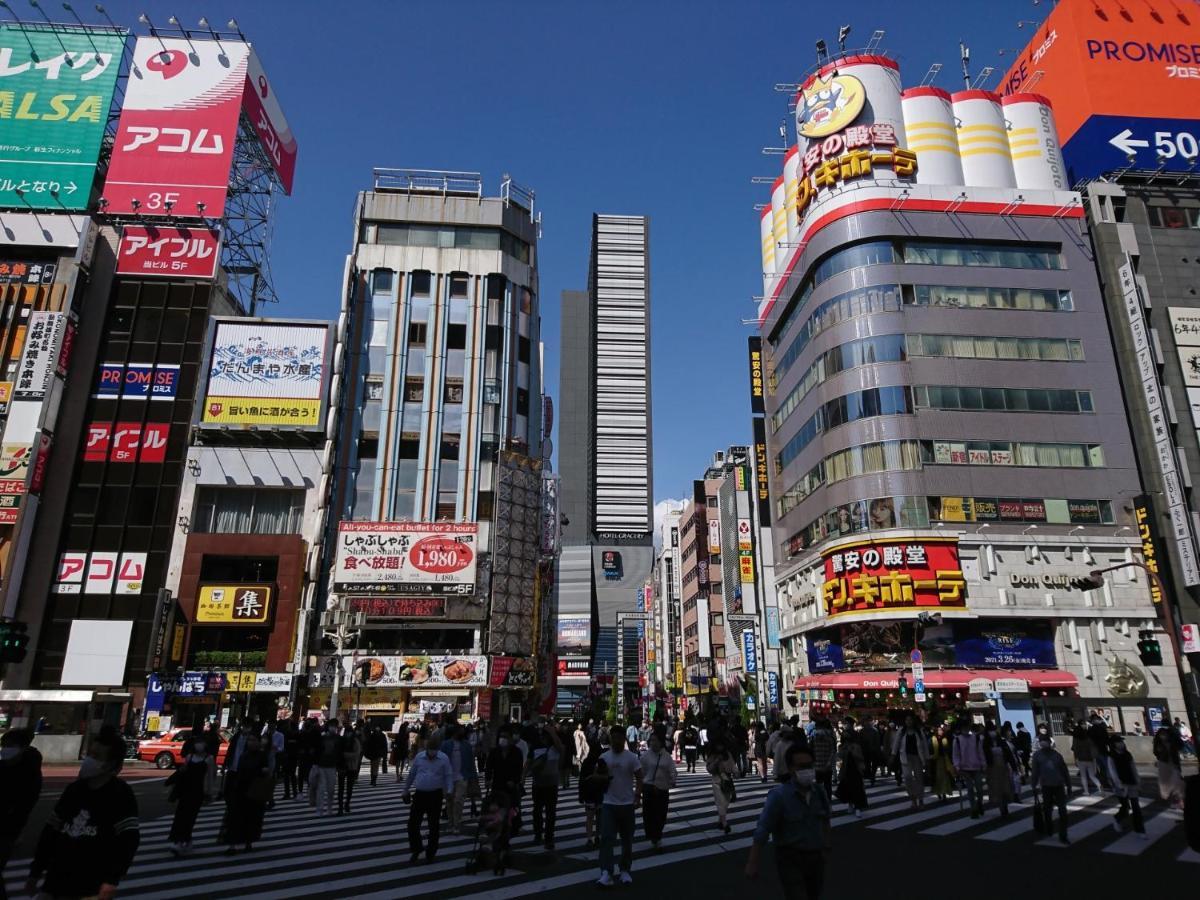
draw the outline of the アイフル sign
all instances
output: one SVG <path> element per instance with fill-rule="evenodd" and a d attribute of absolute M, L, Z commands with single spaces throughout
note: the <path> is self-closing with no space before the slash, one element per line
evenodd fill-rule
<path fill-rule="evenodd" d="M 151 226 L 127 225 L 123 227 L 117 261 L 117 274 L 159 277 L 173 277 L 210 280 L 215 277 L 220 256 L 220 234 L 204 227 Z"/>

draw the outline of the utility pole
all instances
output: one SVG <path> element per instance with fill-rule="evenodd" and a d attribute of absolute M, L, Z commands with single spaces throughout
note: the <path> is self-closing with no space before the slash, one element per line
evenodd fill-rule
<path fill-rule="evenodd" d="M 353 612 L 343 609 L 326 609 L 322 615 L 321 622 L 324 637 L 334 643 L 335 649 L 334 655 L 335 665 L 329 705 L 329 719 L 336 719 L 338 712 L 338 694 L 341 683 L 342 661 L 347 645 L 359 638 L 366 621 L 365 613 Z"/>

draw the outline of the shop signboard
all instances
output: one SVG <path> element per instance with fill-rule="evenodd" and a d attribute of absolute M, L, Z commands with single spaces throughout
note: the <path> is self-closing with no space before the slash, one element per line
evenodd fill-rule
<path fill-rule="evenodd" d="M 621 553 L 617 551 L 610 550 L 606 550 L 602 552 L 601 563 L 601 569 L 606 580 L 620 580 L 623 576 L 623 563 Z"/>
<path fill-rule="evenodd" d="M 24 348 L 17 370 L 13 395 L 14 399 L 30 399 L 39 400 L 45 397 L 51 376 L 58 360 L 60 347 L 66 327 L 66 314 L 57 312 L 35 311 L 29 315 Z"/>
<path fill-rule="evenodd" d="M 744 671 L 748 674 L 753 674 L 758 672 L 756 645 L 753 629 L 743 629 L 742 634 L 743 655 L 744 663 Z"/>
<path fill-rule="evenodd" d="M 165 461 L 170 425 L 164 422 L 93 422 L 89 424 L 82 459 L 86 461 L 125 463 L 145 462 L 150 463 L 161 463 Z"/>
<path fill-rule="evenodd" d="M 1192 624 L 1184 624 L 1180 626 L 1182 639 L 1182 653 L 1200 653 L 1200 625 Z"/>
<path fill-rule="evenodd" d="M 153 36 L 138 37 L 103 194 L 109 214 L 219 218 L 223 217 L 237 132 L 246 84 L 249 45 L 243 42 L 226 42 Z"/>
<path fill-rule="evenodd" d="M 534 660 L 526 657 L 494 656 L 490 658 L 490 668 L 489 685 L 494 688 L 532 688 L 535 682 L 535 673 Z"/>
<path fill-rule="evenodd" d="M 200 427 L 225 427 L 315 430 L 324 428 L 323 412 L 328 383 L 329 329 L 327 324 L 280 320 L 249 323 L 220 319 L 214 323 L 208 362 L 208 375 L 200 409 Z"/>
<path fill-rule="evenodd" d="M 770 501 L 768 477 L 768 458 L 765 423 L 765 419 L 761 417 L 755 417 L 752 421 L 755 457 L 755 485 L 758 504 L 758 514 L 760 527 L 767 528 L 772 524 L 772 513 Z"/>
<path fill-rule="evenodd" d="M 215 277 L 220 256 L 221 237 L 217 231 L 201 226 L 192 227 L 168 225 L 125 225 L 122 230 L 117 260 L 117 273 L 121 275 L 152 277 L 174 277 L 201 280 L 211 280 Z"/>
<path fill-rule="evenodd" d="M 751 395 L 751 414 L 757 416 L 764 415 L 764 374 L 762 340 L 760 336 L 755 335 L 748 338 L 748 347 Z"/>
<path fill-rule="evenodd" d="M 334 592 L 380 595 L 397 594 L 457 595 L 462 596 L 474 594 L 476 581 L 478 525 L 474 523 L 344 522 L 339 522 L 333 578 Z"/>
<path fill-rule="evenodd" d="M 744 552 L 750 552 L 752 549 L 752 528 L 750 518 L 740 518 L 737 520 L 738 538 L 738 550 Z"/>
<path fill-rule="evenodd" d="M 589 617 L 560 617 L 557 621 L 557 652 L 561 655 L 581 655 L 587 653 L 591 643 L 591 621 Z"/>
<path fill-rule="evenodd" d="M 290 673 L 267 673 L 259 672 L 254 674 L 254 682 L 253 691 L 257 693 L 286 693 L 290 691 L 293 677 Z"/>
<path fill-rule="evenodd" d="M 0 120 L 3 136 L 0 146 L 0 207 L 78 211 L 88 207 L 99 154 L 126 41 L 125 33 L 84 27 L 0 22 Z"/>
<path fill-rule="evenodd" d="M 361 612 L 373 618 L 409 619 L 414 618 L 443 618 L 447 616 L 446 598 L 442 596 L 414 596 L 408 597 L 386 596 L 375 596 L 371 597 L 349 597 L 349 609 L 353 612 Z"/>
<path fill-rule="evenodd" d="M 994 690 L 1001 695 L 1008 694 L 1016 695 L 1029 693 L 1028 683 L 1025 679 L 1017 678 L 997 678 L 994 683 Z"/>
<path fill-rule="evenodd" d="M 955 662 L 958 666 L 999 668 L 1052 667 L 1057 666 L 1052 626 L 1044 623 L 1010 624 L 1005 622 L 987 623 L 959 621 L 954 624 L 955 636 Z"/>
<path fill-rule="evenodd" d="M 14 284 L 45 285 L 53 283 L 56 270 L 56 264 L 38 260 L 24 259 L 14 259 L 10 257 L 0 260 L 0 285 Z"/>
<path fill-rule="evenodd" d="M 100 366 L 96 391 L 93 396 L 98 399 L 110 398 L 145 399 L 173 401 L 177 395 L 181 366 L 177 364 L 127 363 L 104 362 Z"/>
<path fill-rule="evenodd" d="M 342 656 L 343 684 L 359 683 L 358 678 L 365 663 L 367 675 L 364 686 L 371 687 L 438 688 L 453 687 L 486 687 L 488 683 L 488 657 L 476 655 L 450 655 L 366 656 L 361 655 L 356 657 Z"/>
<path fill-rule="evenodd" d="M 272 606 L 274 586 L 268 584 L 222 585 L 207 584 L 200 586 L 197 598 L 194 622 L 198 625 L 264 625 L 269 622 Z"/>
<path fill-rule="evenodd" d="M 752 584 L 755 579 L 755 569 L 754 558 L 752 552 L 747 550 L 739 551 L 739 564 L 740 582 L 743 584 Z"/>
<path fill-rule="evenodd" d="M 1161 576 L 1159 562 L 1161 556 L 1159 550 L 1161 543 L 1155 521 L 1152 499 L 1147 495 L 1143 494 L 1134 498 L 1134 518 L 1137 525 L 1144 563 L 1150 571 Z M 1148 581 L 1151 597 L 1155 605 L 1160 608 L 1163 598 L 1161 589 L 1157 580 L 1152 578 Z"/>
<path fill-rule="evenodd" d="M 766 643 L 767 649 L 780 649 L 780 613 L 777 606 L 768 606 L 765 608 L 766 628 Z"/>
<path fill-rule="evenodd" d="M 968 683 L 968 694 L 986 694 L 994 691 L 994 687 L 992 680 L 985 678 L 973 678 Z"/>
<path fill-rule="evenodd" d="M 825 574 L 823 595 L 828 618 L 906 611 L 915 615 L 922 611 L 966 611 L 966 582 L 959 562 L 957 538 L 890 538 L 869 542 L 845 542 L 833 545 L 822 552 Z"/>
<path fill-rule="evenodd" d="M 780 687 L 779 676 L 777 672 L 771 671 L 767 673 L 767 688 L 769 705 L 777 708 L 780 704 Z"/>

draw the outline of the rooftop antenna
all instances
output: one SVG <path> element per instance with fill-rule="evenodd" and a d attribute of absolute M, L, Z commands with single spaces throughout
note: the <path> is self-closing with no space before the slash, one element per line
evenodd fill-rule
<path fill-rule="evenodd" d="M 944 65 L 939 62 L 931 64 L 931 65 L 920 83 L 920 86 L 928 86 L 932 84 L 940 72 Z"/>
<path fill-rule="evenodd" d="M 828 54 L 827 45 L 824 39 L 818 39 L 815 43 L 817 62 L 818 66 L 823 65 L 828 59 Z"/>
<path fill-rule="evenodd" d="M 971 84 L 971 79 L 969 66 L 970 60 L 970 49 L 964 42 L 960 41 L 960 55 L 963 79 L 965 88 L 970 90 Z"/>
<path fill-rule="evenodd" d="M 845 54 L 846 50 L 846 40 L 851 32 L 851 25 L 844 25 L 839 28 L 838 39 L 839 50 L 841 54 Z"/>
<path fill-rule="evenodd" d="M 873 31 L 872 36 L 865 49 L 868 53 L 872 53 L 877 50 L 885 34 L 884 29 L 878 29 Z"/>
<path fill-rule="evenodd" d="M 781 146 L 777 147 L 763 147 L 761 152 L 765 155 L 782 155 L 788 153 L 787 138 L 787 130 L 786 128 L 787 118 L 781 120 L 779 125 L 778 132 L 781 142 Z"/>

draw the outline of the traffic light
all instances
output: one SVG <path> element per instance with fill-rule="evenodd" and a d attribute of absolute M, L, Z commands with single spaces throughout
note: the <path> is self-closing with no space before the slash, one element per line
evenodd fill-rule
<path fill-rule="evenodd" d="M 1149 631 L 1140 631 L 1137 645 L 1140 659 L 1143 664 L 1149 666 L 1163 666 L 1163 660 L 1161 647 L 1153 632 Z"/>
<path fill-rule="evenodd" d="M 1093 574 L 1088 576 L 1073 578 L 1070 583 L 1073 588 L 1083 591 L 1088 591 L 1098 589 L 1102 587 L 1104 583 L 1103 577 L 1097 574 Z"/>
<path fill-rule="evenodd" d="M 27 623 L 11 620 L 0 620 L 0 663 L 19 663 L 25 659 L 29 639 Z"/>
<path fill-rule="evenodd" d="M 898 678 L 898 687 L 900 698 L 907 698 L 908 688 L 906 678 L 902 675 Z"/>

